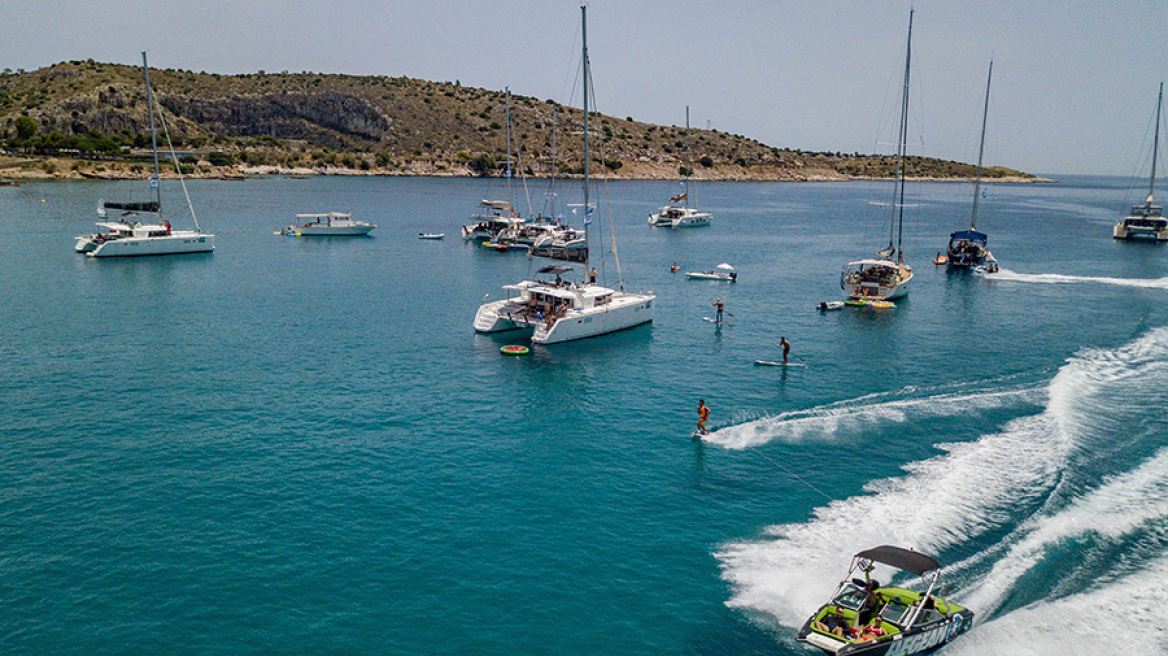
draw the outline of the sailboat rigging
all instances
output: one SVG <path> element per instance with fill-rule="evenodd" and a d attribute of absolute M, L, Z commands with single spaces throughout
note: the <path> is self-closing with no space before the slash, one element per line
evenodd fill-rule
<path fill-rule="evenodd" d="M 173 230 L 169 220 L 163 220 L 160 166 L 155 119 L 156 106 L 149 77 L 147 53 L 142 52 L 143 66 L 153 159 L 153 175 L 148 181 L 154 192 L 154 200 L 145 202 L 99 202 L 98 215 L 104 218 L 108 217 L 108 210 L 117 210 L 121 212 L 117 220 L 97 222 L 98 227 L 106 230 L 76 238 L 75 251 L 91 257 L 114 257 L 160 255 L 208 252 L 214 251 L 214 235 L 202 231 L 197 220 L 168 131 L 160 111 L 159 119 L 162 123 L 170 153 L 195 226 L 195 230 Z M 154 221 L 150 223 L 140 221 L 138 217 L 144 214 L 154 214 Z"/>
<path fill-rule="evenodd" d="M 990 266 L 994 260 L 987 248 L 988 235 L 977 230 L 977 222 L 982 180 L 984 149 L 993 66 L 992 59 L 989 65 L 983 107 L 983 113 L 970 225 L 968 230 L 951 233 L 946 253 L 949 270 L 961 270 L 984 265 Z"/>
<path fill-rule="evenodd" d="M 1148 186 L 1148 194 L 1143 204 L 1133 206 L 1130 214 L 1115 224 L 1112 236 L 1116 239 L 1152 239 L 1158 242 L 1168 241 L 1168 219 L 1163 216 L 1163 206 L 1155 205 L 1154 199 L 1163 94 L 1163 82 L 1160 82 L 1158 98 L 1155 115 L 1155 133 L 1152 152 L 1151 169 Z"/>
<path fill-rule="evenodd" d="M 890 220 L 888 246 L 877 253 L 877 258 L 850 261 L 841 273 L 840 284 L 848 298 L 873 301 L 887 301 L 902 297 L 908 293 L 909 284 L 913 276 L 912 268 L 905 261 L 903 249 L 903 223 L 905 202 L 905 164 L 907 145 L 910 79 L 912 52 L 912 33 L 914 10 L 910 10 L 903 85 L 901 95 L 901 112 L 898 133 L 895 194 L 892 216 Z"/>
<path fill-rule="evenodd" d="M 590 102 L 591 77 L 587 43 L 587 6 L 581 6 L 581 14 L 584 116 L 584 165 L 583 205 L 584 211 L 583 262 L 587 269 L 582 282 L 566 281 L 563 276 L 577 272 L 573 267 L 561 264 L 544 265 L 537 270 L 537 275 L 554 276 L 554 280 L 546 278 L 527 279 L 504 288 L 519 295 L 482 304 L 476 314 L 473 325 L 476 332 L 489 333 L 524 329 L 532 331 L 531 341 L 538 344 L 550 344 L 598 336 L 652 322 L 655 296 L 650 293 L 642 294 L 625 292 L 623 279 L 616 290 L 597 284 L 597 274 L 589 254 L 595 251 L 589 247 L 594 213 L 590 197 L 590 155 L 589 116 L 593 109 Z"/>

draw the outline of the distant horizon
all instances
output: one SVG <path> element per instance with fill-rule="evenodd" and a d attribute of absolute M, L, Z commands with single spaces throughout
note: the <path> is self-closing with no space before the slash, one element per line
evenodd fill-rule
<path fill-rule="evenodd" d="M 579 106 L 572 93 L 579 56 L 579 6 L 572 0 L 536 3 L 501 0 L 488 6 L 461 0 L 432 5 L 406 2 L 392 6 L 361 0 L 328 7 L 300 0 L 230 5 L 213 0 L 195 5 L 174 0 L 65 2 L 49 5 L 12 3 L 0 32 L 0 66 L 31 71 L 67 61 L 89 60 L 136 65 L 140 50 L 150 51 L 151 67 L 233 75 L 289 71 L 344 75 L 404 77 L 512 92 Z M 598 0 L 589 7 L 590 53 L 601 113 L 661 125 L 684 126 L 685 106 L 691 106 L 692 126 L 747 136 L 772 146 L 814 152 L 888 154 L 879 135 L 889 130 L 889 99 L 896 97 L 903 63 L 909 4 L 839 0 L 826 8 L 748 0 L 728 8 L 636 0 L 620 4 Z M 1062 169 L 1071 174 L 1133 176 L 1147 154 L 1156 85 L 1168 76 L 1168 54 L 1131 39 L 1131 25 L 1168 25 L 1168 3 L 1144 1 L 1104 6 L 1070 6 L 1050 0 L 1020 4 L 990 0 L 973 6 L 927 5 L 916 9 L 913 39 L 913 113 L 910 118 L 911 154 L 975 163 L 986 67 L 992 55 L 995 65 L 985 162 L 1033 173 Z"/>

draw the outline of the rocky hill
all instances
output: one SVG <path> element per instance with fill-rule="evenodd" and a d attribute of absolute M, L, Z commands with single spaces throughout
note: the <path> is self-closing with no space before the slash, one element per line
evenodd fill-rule
<path fill-rule="evenodd" d="M 188 174 L 213 176 L 255 172 L 451 175 L 500 175 L 506 160 L 506 99 L 503 92 L 408 78 L 284 72 L 231 75 L 152 68 L 151 81 L 173 143 L 181 151 Z M 140 174 L 150 131 L 141 69 L 89 60 L 62 63 L 34 71 L 0 73 L 0 135 L 9 151 L 36 157 L 10 160 L 6 175 L 39 174 L 62 176 Z M 770 146 L 744 136 L 692 128 L 689 141 L 693 176 L 705 179 L 779 180 L 840 180 L 856 177 L 889 177 L 895 172 L 892 157 L 807 152 Z M 652 125 L 626 118 L 594 114 L 594 160 L 616 178 L 676 178 L 686 173 L 685 127 Z M 517 172 L 540 177 L 552 171 L 553 125 L 556 128 L 556 171 L 569 174 L 582 171 L 582 110 L 547 100 L 512 94 L 511 113 L 513 159 Z M 926 178 L 967 178 L 975 174 L 972 165 L 916 156 L 907 162 L 910 176 Z M 1022 180 L 1034 178 L 1010 169 L 992 168 L 987 176 Z"/>

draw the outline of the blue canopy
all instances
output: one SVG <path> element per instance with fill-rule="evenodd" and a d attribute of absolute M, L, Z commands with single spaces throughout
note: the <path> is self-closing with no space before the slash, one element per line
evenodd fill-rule
<path fill-rule="evenodd" d="M 951 241 L 966 240 L 976 243 L 984 247 L 987 244 L 988 236 L 984 233 L 974 230 L 966 230 L 964 231 L 958 231 L 951 234 Z"/>

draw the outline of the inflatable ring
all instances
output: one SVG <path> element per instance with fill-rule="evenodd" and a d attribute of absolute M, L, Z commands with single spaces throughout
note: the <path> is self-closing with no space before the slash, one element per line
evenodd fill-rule
<path fill-rule="evenodd" d="M 520 345 L 508 345 L 500 348 L 500 352 L 504 355 L 519 356 L 528 355 L 530 351 L 528 347 Z"/>

